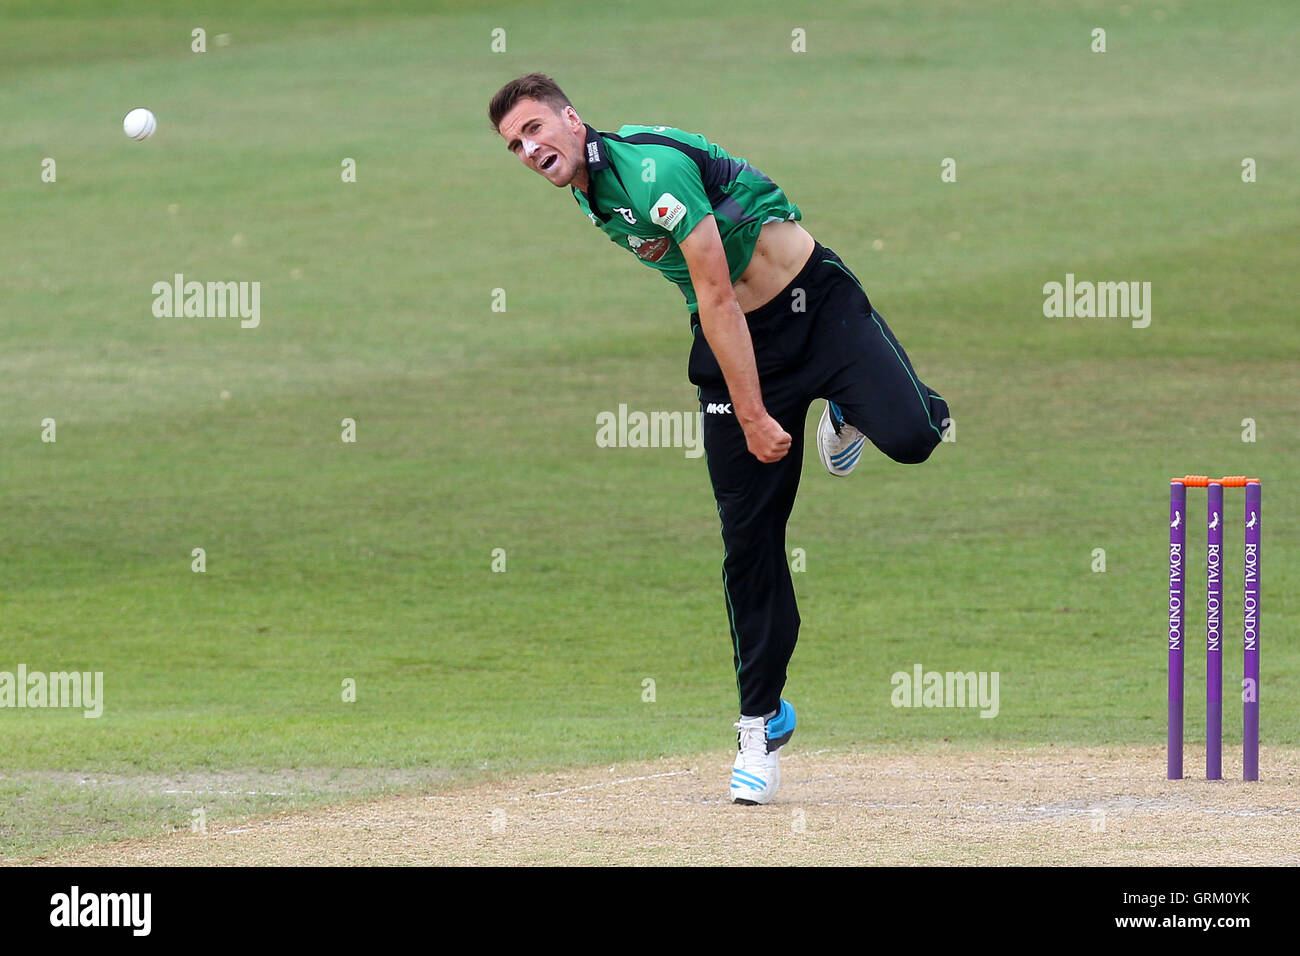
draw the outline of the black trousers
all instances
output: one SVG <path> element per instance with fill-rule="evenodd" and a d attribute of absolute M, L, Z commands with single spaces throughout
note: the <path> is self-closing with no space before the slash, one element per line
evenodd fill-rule
<path fill-rule="evenodd" d="M 833 251 L 817 243 L 807 264 L 779 296 L 746 316 L 753 341 L 762 395 L 768 413 L 793 437 L 790 451 L 778 462 L 763 464 L 749 452 L 743 431 L 734 415 L 723 374 L 698 323 L 698 314 L 692 316 L 694 339 L 689 362 L 689 379 L 699 388 L 707 462 L 721 520 L 724 548 L 723 581 L 742 716 L 762 716 L 777 709 L 801 623 L 786 553 L 786 526 L 799 484 L 804 448 L 804 422 L 811 403 L 821 397 L 837 404 L 846 422 L 860 430 L 882 452 L 899 463 L 923 463 L 940 441 L 950 411 L 942 398 L 918 379 L 905 352 L 869 300 L 858 281 Z"/>

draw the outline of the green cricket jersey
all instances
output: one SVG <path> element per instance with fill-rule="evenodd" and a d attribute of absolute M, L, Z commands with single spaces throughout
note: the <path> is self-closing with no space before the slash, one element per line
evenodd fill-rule
<path fill-rule="evenodd" d="M 742 159 L 734 158 L 701 135 L 670 127 L 622 126 L 617 134 L 600 132 L 587 125 L 586 158 L 589 180 L 587 194 L 571 186 L 577 204 L 608 237 L 679 286 L 686 299 L 689 312 L 699 311 L 687 265 L 678 245 L 708 213 L 715 217 L 733 282 L 746 270 L 761 228 L 767 222 L 802 219 L 800 211 L 771 179 Z"/>

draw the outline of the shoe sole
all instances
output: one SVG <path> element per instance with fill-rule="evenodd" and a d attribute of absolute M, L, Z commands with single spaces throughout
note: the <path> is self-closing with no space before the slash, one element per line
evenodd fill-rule
<path fill-rule="evenodd" d="M 817 443 L 818 456 L 825 470 L 833 477 L 848 477 L 861 454 L 861 444 L 859 444 L 858 453 L 853 458 L 852 464 L 847 471 L 835 471 L 833 465 L 821 439 L 822 430 L 826 427 L 834 428 L 830 423 L 830 408 L 829 401 L 824 409 L 818 426 Z M 865 435 L 857 441 L 861 443 L 865 443 Z"/>
<path fill-rule="evenodd" d="M 739 796 L 732 796 L 732 803 L 749 806 L 764 805 L 771 803 L 779 791 L 780 783 L 778 782 L 775 790 L 767 795 L 767 799 L 762 801 Z M 734 789 L 731 793 L 735 793 Z"/>

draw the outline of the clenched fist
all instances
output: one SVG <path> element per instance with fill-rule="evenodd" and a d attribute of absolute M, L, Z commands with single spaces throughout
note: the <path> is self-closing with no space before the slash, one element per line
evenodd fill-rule
<path fill-rule="evenodd" d="M 788 453 L 792 442 L 791 437 L 771 415 L 764 414 L 763 417 L 750 424 L 742 426 L 746 437 L 748 450 L 761 462 L 770 463 L 778 461 Z"/>

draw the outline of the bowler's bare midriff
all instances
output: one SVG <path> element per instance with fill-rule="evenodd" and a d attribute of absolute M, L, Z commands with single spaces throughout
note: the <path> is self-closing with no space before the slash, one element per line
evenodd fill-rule
<path fill-rule="evenodd" d="M 795 221 L 766 223 L 760 231 L 751 260 L 743 273 L 733 284 L 736 300 L 742 311 L 748 313 L 766 304 L 785 289 L 806 263 L 814 247 L 814 238 Z"/>

